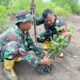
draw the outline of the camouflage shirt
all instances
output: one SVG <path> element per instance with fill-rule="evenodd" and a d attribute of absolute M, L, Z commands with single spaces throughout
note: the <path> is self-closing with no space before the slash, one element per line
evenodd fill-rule
<path fill-rule="evenodd" d="M 27 31 L 23 33 L 20 28 L 16 25 L 14 25 L 1 34 L 0 35 L 0 51 L 1 49 L 4 55 L 4 58 L 11 58 L 14 56 L 12 55 L 18 54 L 19 51 L 20 55 L 24 58 L 22 59 L 27 61 L 34 66 L 40 63 L 40 58 L 39 58 L 35 56 L 31 53 L 29 53 L 30 50 L 34 51 L 36 54 L 40 55 L 42 53 L 43 49 L 41 48 L 38 47 L 40 46 L 36 46 L 36 43 L 35 45 L 31 38 L 29 32 Z"/>
<path fill-rule="evenodd" d="M 47 33 L 50 34 L 56 34 L 58 31 L 57 32 L 57 27 L 60 28 L 59 32 L 61 32 L 63 29 L 64 28 L 60 29 L 62 28 L 60 27 L 65 26 L 65 29 L 67 25 L 64 19 L 62 18 L 56 18 L 56 19 L 52 26 L 50 28 L 49 26 L 46 22 L 45 24 L 44 18 L 41 16 L 37 19 L 36 20 L 36 25 L 39 25 L 44 24 L 44 27 Z"/>

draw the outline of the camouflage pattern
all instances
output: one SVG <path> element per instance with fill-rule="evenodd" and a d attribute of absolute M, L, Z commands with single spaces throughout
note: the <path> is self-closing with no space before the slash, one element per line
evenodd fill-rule
<path fill-rule="evenodd" d="M 40 17 L 36 20 L 36 24 L 39 25 L 44 24 L 45 32 L 42 32 L 38 33 L 37 38 L 38 41 L 40 42 L 44 42 L 44 40 L 49 40 L 50 42 L 50 36 L 53 36 L 53 34 L 57 34 L 61 33 L 61 32 L 63 29 L 59 31 L 57 31 L 56 27 L 60 27 L 65 26 L 66 29 L 67 25 L 64 19 L 62 18 L 57 18 L 51 27 L 49 27 L 49 26 L 46 22 L 45 24 L 44 20 L 42 16 Z"/>
<path fill-rule="evenodd" d="M 3 58 L 7 59 L 11 59 L 15 58 L 17 54 L 21 56 L 22 57 L 24 58 L 22 59 L 28 62 L 34 66 L 35 66 L 40 63 L 40 58 L 36 57 L 36 55 L 34 55 L 28 51 L 32 51 L 30 50 L 34 51 L 37 55 L 41 55 L 41 54 L 43 50 L 42 48 L 38 48 L 40 47 L 35 45 L 37 44 L 33 44 L 35 43 L 33 42 L 28 31 L 26 31 L 23 33 L 20 28 L 16 25 L 14 25 L 1 34 L 0 35 L 0 51 L 1 51 L 0 55 L 4 57 Z"/>

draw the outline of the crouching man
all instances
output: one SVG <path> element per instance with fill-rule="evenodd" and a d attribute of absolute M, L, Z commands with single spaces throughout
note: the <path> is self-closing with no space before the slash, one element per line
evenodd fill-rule
<path fill-rule="evenodd" d="M 11 26 L 11 27 L 1 34 L 0 35 L 0 55 L 3 56 L 4 66 L 4 70 L 3 68 L 5 75 L 9 78 L 7 79 L 14 80 L 18 80 L 18 78 L 13 68 L 14 66 L 14 64 L 17 60 L 17 62 L 23 60 L 24 60 L 30 63 L 31 65 L 36 66 L 39 64 L 51 64 L 52 62 L 52 60 L 48 59 L 45 57 L 42 59 L 41 59 L 35 55 L 33 55 L 33 54 L 29 52 L 31 50 L 35 52 L 35 54 L 39 55 L 44 54 L 44 50 L 35 45 L 30 36 L 28 30 L 31 28 L 32 24 L 33 16 L 28 12 L 24 10 L 23 10 L 21 11 L 20 11 L 17 13 L 16 18 L 17 20 L 15 24 Z"/>

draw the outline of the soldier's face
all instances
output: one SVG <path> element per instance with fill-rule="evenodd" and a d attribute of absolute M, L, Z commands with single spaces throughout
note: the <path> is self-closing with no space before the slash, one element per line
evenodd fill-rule
<path fill-rule="evenodd" d="M 30 29 L 32 25 L 32 22 L 30 21 L 26 21 L 28 22 L 22 22 L 21 25 L 21 29 L 24 31 L 26 31 Z"/>
<path fill-rule="evenodd" d="M 44 18 L 45 23 L 46 23 L 50 26 L 52 26 L 56 18 L 52 13 L 49 13 L 45 19 Z"/>

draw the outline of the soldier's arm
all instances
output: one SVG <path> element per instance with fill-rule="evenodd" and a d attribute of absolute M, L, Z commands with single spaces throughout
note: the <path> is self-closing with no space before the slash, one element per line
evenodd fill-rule
<path fill-rule="evenodd" d="M 57 24 L 60 28 L 59 32 L 65 37 L 71 37 L 71 31 L 68 31 L 67 28 L 68 27 L 66 21 L 65 20 L 61 18 L 61 20 L 60 18 L 57 22 Z"/>
<path fill-rule="evenodd" d="M 52 64 L 52 60 L 45 57 L 42 59 L 41 59 L 35 55 L 29 52 L 27 52 L 24 50 L 20 51 L 21 54 L 23 54 L 25 53 L 27 55 L 23 56 L 23 60 L 27 61 L 28 63 L 35 67 L 36 66 L 39 64 L 48 64 L 46 65 L 51 64 Z"/>
<path fill-rule="evenodd" d="M 65 29 L 66 29 L 67 25 L 66 21 L 62 18 L 58 19 L 56 21 L 56 26 L 58 26 L 58 31 L 62 33 Z"/>
<path fill-rule="evenodd" d="M 67 26 L 68 28 L 66 21 L 63 19 L 62 18 L 61 24 L 62 28 L 60 32 L 61 32 L 63 36 L 67 37 L 71 37 L 71 31 L 67 30 Z"/>
<path fill-rule="evenodd" d="M 42 47 L 41 49 L 37 44 L 36 45 L 28 33 L 28 40 L 27 38 L 28 43 L 28 47 L 31 51 L 32 49 L 36 54 L 41 55 L 41 54 L 43 51 Z"/>
<path fill-rule="evenodd" d="M 36 18 L 36 25 L 40 25 L 44 23 L 44 20 L 42 16 L 38 17 L 40 18 Z"/>
<path fill-rule="evenodd" d="M 41 55 L 41 54 L 43 51 L 43 49 L 38 46 L 38 45 L 34 43 L 32 39 L 28 40 L 30 41 L 29 44 L 29 46 L 28 46 L 30 50 L 33 50 L 37 55 Z"/>

